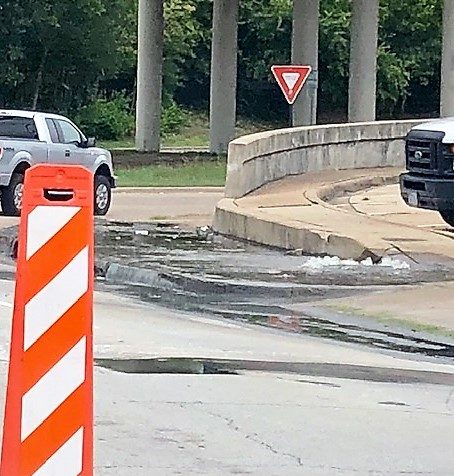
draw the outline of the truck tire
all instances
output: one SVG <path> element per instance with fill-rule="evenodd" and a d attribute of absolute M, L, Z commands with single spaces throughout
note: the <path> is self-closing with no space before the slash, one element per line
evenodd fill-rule
<path fill-rule="evenodd" d="M 7 216 L 20 216 L 22 205 L 23 187 L 24 179 L 24 175 L 19 173 L 14 173 L 10 181 L 9 185 L 2 190 L 1 199 L 1 205 L 3 213 Z"/>
<path fill-rule="evenodd" d="M 444 221 L 451 226 L 454 227 L 454 209 L 450 209 L 448 210 L 439 210 L 439 212 Z"/>
<path fill-rule="evenodd" d="M 98 216 L 102 216 L 106 215 L 110 207 L 111 201 L 111 185 L 110 181 L 108 177 L 104 175 L 95 175 L 94 196 L 94 214 Z"/>

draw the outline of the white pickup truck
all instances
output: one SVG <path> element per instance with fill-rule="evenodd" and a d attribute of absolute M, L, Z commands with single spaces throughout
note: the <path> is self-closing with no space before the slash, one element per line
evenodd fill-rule
<path fill-rule="evenodd" d="M 111 201 L 111 191 L 115 186 L 115 180 L 113 172 L 112 157 L 109 151 L 96 147 L 94 139 L 86 138 L 77 126 L 68 119 L 58 115 L 24 111 L 0 110 L 0 182 L 1 206 L 4 214 L 10 216 L 19 216 L 22 202 L 24 174 L 28 168 L 38 163 L 71 164 L 83 165 L 95 174 L 94 207 L 96 215 L 105 215 L 109 209 Z"/>
<path fill-rule="evenodd" d="M 454 227 L 454 118 L 446 118 L 419 125 L 411 129 L 406 138 L 406 164 L 407 172 L 400 177 L 401 194 L 406 203 L 411 206 L 438 211 L 443 219 L 450 225 Z"/>

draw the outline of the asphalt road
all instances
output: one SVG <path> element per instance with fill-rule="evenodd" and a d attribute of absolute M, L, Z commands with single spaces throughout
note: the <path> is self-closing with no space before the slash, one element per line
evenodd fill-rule
<path fill-rule="evenodd" d="M 146 222 L 151 221 L 166 222 L 170 221 L 181 224 L 189 228 L 211 224 L 212 217 L 216 204 L 223 196 L 223 188 L 217 187 L 196 187 L 182 188 L 175 187 L 171 188 L 120 188 L 113 191 L 112 206 L 106 218 L 111 221 L 138 222 Z M 3 217 L 0 211 L 0 229 L 18 224 L 18 218 Z"/>
<path fill-rule="evenodd" d="M 96 438 L 96 475 L 136 476 L 147 475 L 221 475 L 236 474 L 261 475 L 389 475 L 408 474 L 453 475 L 454 455 L 451 449 L 454 438 L 454 363 L 332 341 L 166 309 L 106 292 L 97 292 L 95 300 L 95 354 L 104 364 L 95 368 Z M 207 224 L 221 190 L 181 191 L 129 191 L 116 194 L 109 218 L 115 220 L 169 220 L 192 226 Z M 238 370 L 229 374 L 158 374 L 155 361 L 142 374 L 113 371 L 106 367 L 122 367 L 127 362 L 137 363 L 143 358 L 188 359 L 173 361 L 177 369 L 188 371 L 188 365 L 209 359 L 225 359 L 238 363 Z M 13 282 L 0 280 L 0 388 L 5 389 L 12 304 Z M 251 361 L 262 365 L 262 371 L 245 369 Z M 0 228 L 16 221 L 1 217 Z M 0 265 L 0 272 L 9 270 Z"/>
<path fill-rule="evenodd" d="M 385 475 L 411 474 L 451 475 L 454 464 L 454 453 L 450 451 L 454 437 L 454 365 L 435 361 L 411 359 L 405 355 L 292 334 L 173 311 L 104 292 L 97 292 L 95 300 L 95 355 L 114 364 L 146 357 L 175 357 L 236 359 L 240 362 L 257 361 L 313 364 L 313 372 L 280 372 L 239 370 L 235 375 L 214 375 L 128 374 L 97 366 L 95 373 L 96 425 L 96 474 L 126 476 L 153 475 L 218 475 L 237 474 L 260 475 Z M 0 281 L 0 378 L 4 389 L 13 285 L 11 281 Z M 336 370 L 327 377 L 326 363 Z M 364 370 L 358 378 L 358 367 Z"/>
<path fill-rule="evenodd" d="M 132 222 L 145 221 L 171 221 L 191 227 L 207 225 L 211 224 L 212 217 L 216 204 L 223 196 L 223 188 L 215 187 L 203 187 L 181 188 L 177 188 L 118 189 L 114 192 L 111 210 L 107 216 L 108 220 Z"/>

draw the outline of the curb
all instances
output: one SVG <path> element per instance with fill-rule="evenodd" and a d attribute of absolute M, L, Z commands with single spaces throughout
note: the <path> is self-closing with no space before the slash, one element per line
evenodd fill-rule
<path fill-rule="evenodd" d="M 302 249 L 306 254 L 323 256 L 324 255 L 337 256 L 343 259 L 352 259 L 360 261 L 370 257 L 375 262 L 379 262 L 383 255 L 382 251 L 370 249 L 363 243 L 353 238 L 344 235 L 320 231 L 313 231 L 305 227 L 305 223 L 294 221 L 286 221 L 278 217 L 274 219 L 257 209 L 249 210 L 239 208 L 236 204 L 236 199 L 224 198 L 217 204 L 213 221 L 213 228 L 217 233 L 287 250 Z M 394 173 L 371 177 L 366 176 L 349 179 L 326 185 L 322 185 L 318 188 L 308 191 L 307 197 L 314 205 L 318 205 L 332 209 L 336 208 L 328 202 L 338 197 L 370 188 L 398 183 L 398 175 Z"/>
<path fill-rule="evenodd" d="M 394 185 L 399 183 L 399 175 L 392 175 L 388 175 L 371 177 L 362 177 L 351 179 L 321 187 L 317 191 L 317 197 L 323 202 L 328 203 L 334 199 L 344 196 L 349 193 L 354 193 L 371 188 L 390 185 Z"/>
<path fill-rule="evenodd" d="M 120 265 L 114 262 L 106 267 L 105 280 L 107 284 L 141 286 L 166 290 L 173 290 L 177 288 L 187 293 L 202 294 L 227 294 L 248 295 L 253 294 L 258 297 L 269 296 L 276 298 L 319 296 L 325 289 L 332 288 L 332 286 L 284 284 L 271 286 L 265 282 L 238 282 L 226 280 L 218 280 L 207 278 L 203 278 L 182 273 L 161 273 L 152 270 L 131 266 Z"/>
<path fill-rule="evenodd" d="M 225 160 L 225 156 L 211 153 L 208 149 L 188 148 L 174 149 L 176 148 L 164 149 L 159 152 L 139 152 L 135 149 L 125 148 L 123 149 L 120 148 L 111 150 L 113 157 L 114 166 L 118 169 L 144 167 L 152 165 L 167 164 L 169 165 L 195 163 L 206 161 L 210 161 Z"/>
<path fill-rule="evenodd" d="M 186 153 L 204 153 L 214 155 L 210 152 L 208 147 L 201 146 L 197 147 L 187 147 L 181 146 L 183 147 L 162 147 L 158 153 L 173 153 L 177 154 Z M 124 152 L 139 153 L 136 148 L 132 147 L 118 147 L 110 150 L 113 152 Z"/>
<path fill-rule="evenodd" d="M 124 285 L 134 285 L 152 287 L 168 288 L 169 287 L 166 283 L 160 276 L 158 272 L 148 269 L 121 265 L 116 263 L 112 263 L 105 266 L 99 266 L 99 269 L 107 268 L 105 275 L 106 282 L 113 284 Z"/>
<path fill-rule="evenodd" d="M 310 297 L 323 295 L 325 290 L 340 290 L 351 289 L 350 286 L 340 286 L 303 284 L 269 283 L 262 281 L 241 281 L 224 279 L 218 280 L 212 278 L 200 277 L 182 273 L 175 273 L 171 274 L 163 273 L 162 275 L 166 281 L 172 283 L 187 292 L 197 293 L 218 294 L 232 294 L 262 297 L 284 298 L 299 297 Z"/>
<path fill-rule="evenodd" d="M 313 284 L 281 283 L 270 283 L 263 281 L 239 281 L 225 279 L 221 280 L 205 277 L 200 277 L 184 273 L 167 273 L 131 266 L 121 265 L 116 263 L 102 264 L 97 262 L 96 266 L 99 271 L 98 276 L 104 276 L 106 284 L 139 286 L 158 289 L 162 291 L 177 291 L 197 296 L 205 294 L 220 295 L 253 296 L 257 298 L 271 297 L 276 299 L 283 298 L 314 298 L 330 293 L 332 298 L 339 295 L 344 295 L 345 291 L 359 289 L 357 284 L 338 285 L 317 283 Z M 395 283 L 390 282 L 385 284 L 369 284 L 361 286 L 362 289 L 375 290 L 380 290 Z"/>
<path fill-rule="evenodd" d="M 286 222 L 273 221 L 268 217 L 260 217 L 260 210 L 254 213 L 239 209 L 235 204 L 235 199 L 223 199 L 217 204 L 213 222 L 214 231 L 223 235 L 239 238 L 257 243 L 288 250 L 302 249 L 307 254 L 319 256 L 327 255 L 340 257 L 342 259 L 352 259 L 361 261 L 370 257 L 375 263 L 380 261 L 381 255 L 374 250 L 370 250 L 362 243 L 349 237 L 336 234 L 311 231 L 299 222 Z"/>

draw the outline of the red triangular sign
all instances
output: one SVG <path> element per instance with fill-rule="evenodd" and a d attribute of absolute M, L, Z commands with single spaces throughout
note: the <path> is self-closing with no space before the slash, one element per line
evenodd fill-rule
<path fill-rule="evenodd" d="M 271 69 L 273 74 L 281 89 L 288 103 L 293 104 L 309 76 L 312 70 L 311 66 L 302 66 L 292 65 L 284 66 L 274 65 Z"/>

